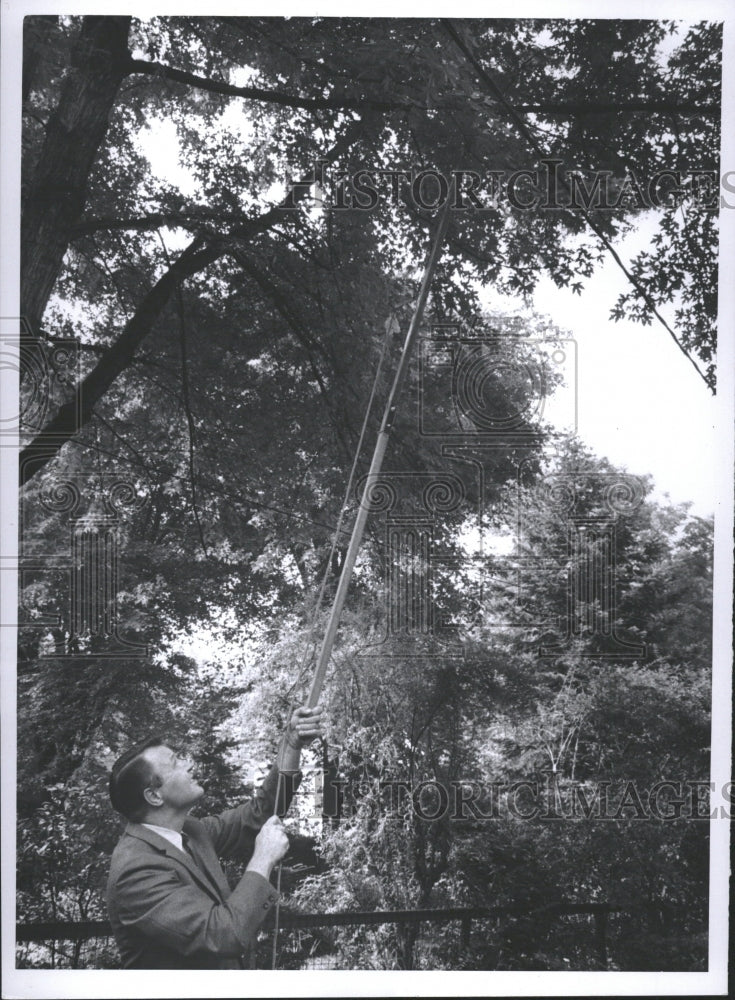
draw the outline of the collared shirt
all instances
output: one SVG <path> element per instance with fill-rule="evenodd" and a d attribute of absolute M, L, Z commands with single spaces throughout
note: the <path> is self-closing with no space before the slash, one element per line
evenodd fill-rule
<path fill-rule="evenodd" d="M 182 834 L 178 831 L 171 829 L 148 823 L 142 823 L 141 825 L 161 836 L 171 843 L 180 850 L 185 853 L 183 842 Z"/>

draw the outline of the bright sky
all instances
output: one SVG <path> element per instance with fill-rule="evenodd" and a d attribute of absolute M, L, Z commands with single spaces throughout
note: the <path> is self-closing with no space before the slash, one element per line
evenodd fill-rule
<path fill-rule="evenodd" d="M 578 431 L 583 440 L 616 463 L 626 465 L 632 473 L 652 473 L 659 493 L 668 492 L 674 501 L 692 501 L 694 513 L 705 515 L 714 512 L 715 474 L 715 399 L 659 321 L 647 326 L 627 321 L 611 322 L 608 314 L 618 295 L 627 288 L 627 279 L 611 258 L 586 285 L 581 297 L 555 287 L 549 279 L 543 279 L 534 297 L 537 310 L 551 314 L 557 323 L 571 331 L 578 345 Z M 648 224 L 643 232 L 631 233 L 618 249 L 625 262 L 645 243 L 653 227 Z M 674 317 L 662 311 L 672 329 L 676 332 Z"/>
<path fill-rule="evenodd" d="M 534 309 L 551 317 L 557 326 L 570 332 L 577 345 L 578 371 L 577 380 L 578 434 L 596 453 L 636 474 L 652 474 L 658 499 L 666 492 L 674 502 L 691 501 L 693 513 L 705 516 L 714 512 L 715 478 L 715 417 L 714 398 L 658 320 L 648 326 L 626 321 L 613 322 L 609 318 L 610 310 L 628 280 L 611 258 L 586 282 L 581 296 L 555 286 L 549 278 L 542 278 L 533 297 Z M 648 218 L 615 247 L 627 264 L 638 251 L 648 246 L 656 225 L 653 218 Z M 547 409 L 548 420 L 568 428 L 569 389 L 560 389 L 564 405 Z M 518 303 L 487 293 L 487 303 L 501 307 Z M 676 331 L 673 310 L 662 310 L 667 322 Z"/>

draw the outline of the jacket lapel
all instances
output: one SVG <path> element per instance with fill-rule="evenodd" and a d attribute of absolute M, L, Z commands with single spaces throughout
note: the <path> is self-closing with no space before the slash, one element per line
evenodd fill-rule
<path fill-rule="evenodd" d="M 144 841 L 185 867 L 193 879 L 211 896 L 218 902 L 223 901 L 224 897 L 218 879 L 214 877 L 208 866 L 198 866 L 192 857 L 184 851 L 180 850 L 162 836 L 137 823 L 129 823 L 126 828 L 125 833 Z M 197 852 L 200 856 L 202 852 Z"/>
<path fill-rule="evenodd" d="M 225 877 L 218 859 L 210 843 L 205 840 L 200 840 L 192 830 L 188 830 L 187 834 L 189 847 L 198 867 L 206 873 L 216 888 L 218 893 L 222 900 L 226 900 L 232 891 Z"/>

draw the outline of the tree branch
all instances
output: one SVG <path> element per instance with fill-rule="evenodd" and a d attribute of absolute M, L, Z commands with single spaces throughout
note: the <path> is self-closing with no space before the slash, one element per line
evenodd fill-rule
<path fill-rule="evenodd" d="M 106 351 L 97 364 L 76 389 L 73 399 L 61 407 L 56 415 L 20 454 L 20 484 L 24 485 L 57 454 L 63 445 L 76 434 L 92 415 L 94 407 L 122 371 L 129 366 L 138 347 L 150 330 L 168 301 L 171 293 L 180 282 L 198 272 L 223 255 L 224 249 L 220 246 L 202 248 L 198 238 L 185 251 L 144 297 L 134 315 L 127 323 L 115 344 Z"/>
<path fill-rule="evenodd" d="M 388 101 L 365 97 L 351 97 L 347 95 L 334 95 L 327 97 L 306 97 L 258 87 L 237 86 L 177 69 L 158 62 L 132 58 L 128 64 L 130 73 L 139 73 L 170 80 L 226 96 L 232 96 L 306 110 L 363 110 L 368 109 L 380 111 L 431 110 L 450 110 L 455 104 L 424 105 L 410 100 Z M 685 103 L 681 104 L 668 100 L 622 102 L 547 102 L 514 106 L 517 112 L 553 115 L 574 115 L 624 113 L 659 113 L 689 115 L 720 115 L 720 106 L 718 102 L 699 104 Z M 507 108 L 499 102 L 492 110 L 507 114 Z"/>
<path fill-rule="evenodd" d="M 683 115 L 720 116 L 721 109 L 719 102 L 709 102 L 704 104 L 678 103 L 668 100 L 613 102 L 609 103 L 599 102 L 549 102 L 538 104 L 514 105 L 515 111 L 521 113 L 534 113 L 546 115 L 580 115 L 622 113 L 655 113 Z M 506 112 L 506 109 L 498 105 L 497 110 Z"/>
<path fill-rule="evenodd" d="M 125 325 L 118 339 L 76 388 L 73 399 L 63 405 L 43 429 L 19 454 L 19 478 L 22 487 L 54 457 L 61 449 L 90 419 L 94 406 L 117 378 L 131 363 L 137 349 L 154 325 L 174 290 L 183 280 L 194 275 L 224 255 L 230 248 L 229 240 L 241 240 L 267 230 L 284 219 L 284 209 L 292 209 L 308 196 L 313 177 L 293 183 L 283 201 L 259 216 L 251 217 L 208 246 L 203 246 L 202 237 L 197 237 L 142 299 L 135 313 Z M 338 156 L 365 127 L 364 120 L 350 123 L 324 159 L 328 161 Z"/>
<path fill-rule="evenodd" d="M 132 230 L 145 231 L 167 226 L 180 226 L 184 228 L 194 227 L 197 222 L 244 223 L 251 218 L 244 213 L 235 213 L 212 209 L 193 209 L 187 212 L 159 212 L 139 217 L 124 218 L 108 217 L 92 218 L 81 221 L 71 229 L 70 234 L 73 239 L 100 231 Z"/>
<path fill-rule="evenodd" d="M 137 59 L 132 59 L 128 64 L 130 73 L 141 73 L 177 82 L 222 95 L 240 97 L 288 107 L 309 110 L 362 110 L 368 108 L 372 110 L 395 110 L 413 106 L 396 102 L 375 100 L 370 98 L 354 98 L 346 96 L 322 97 L 305 97 L 257 87 L 241 87 L 173 68 L 157 62 Z"/>

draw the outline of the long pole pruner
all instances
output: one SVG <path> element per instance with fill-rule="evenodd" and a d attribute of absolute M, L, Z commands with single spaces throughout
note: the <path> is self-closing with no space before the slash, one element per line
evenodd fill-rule
<path fill-rule="evenodd" d="M 369 509 L 369 494 L 372 486 L 381 469 L 396 411 L 399 396 L 408 372 L 411 354 L 422 320 L 428 295 L 447 229 L 455 184 L 454 180 L 448 190 L 446 200 L 426 263 L 418 298 L 404 344 L 400 360 L 387 401 L 370 468 L 366 479 L 351 536 L 317 662 L 307 701 L 307 707 L 314 708 L 319 700 L 352 574 L 363 536 Z"/>
<path fill-rule="evenodd" d="M 426 263 L 417 301 L 404 344 L 400 360 L 387 401 L 369 472 L 366 478 L 361 499 L 318 658 L 306 705 L 310 708 L 315 707 L 319 701 L 339 622 L 366 524 L 369 507 L 369 491 L 381 469 L 396 411 L 398 399 L 407 374 L 411 355 L 422 320 L 428 295 L 447 229 L 455 185 L 454 180 L 449 187 L 446 200 Z M 272 950 L 272 969 L 276 968 L 280 907 L 276 903 Z M 280 796 L 282 775 L 279 771 L 275 810 L 277 813 Z M 280 894 L 281 867 L 279 862 L 277 880 L 277 890 Z"/>

